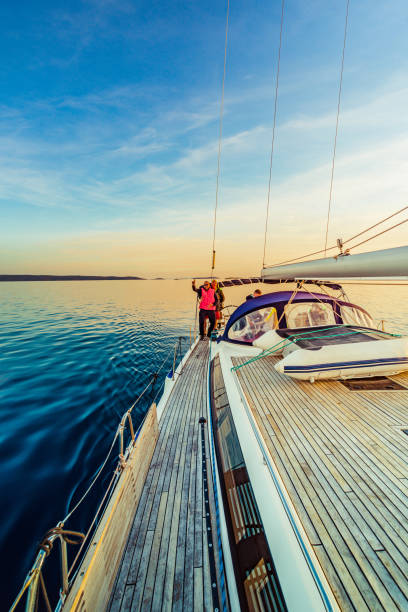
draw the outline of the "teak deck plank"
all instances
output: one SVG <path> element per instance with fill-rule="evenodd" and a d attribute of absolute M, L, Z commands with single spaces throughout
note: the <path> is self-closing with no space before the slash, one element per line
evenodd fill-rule
<path fill-rule="evenodd" d="M 207 416 L 207 375 L 209 346 L 207 341 L 198 343 L 186 362 L 168 400 L 159 425 L 159 436 L 136 514 L 111 598 L 109 610 L 115 612 L 130 610 L 203 610 L 212 607 L 212 589 L 208 566 L 208 546 L 205 518 L 202 475 L 201 431 L 198 420 L 201 415 Z"/>
<path fill-rule="evenodd" d="M 375 529 L 378 530 L 378 524 L 385 520 L 390 522 L 397 531 L 403 517 L 401 514 L 394 522 L 392 514 L 393 507 L 381 516 L 378 513 L 378 509 L 382 509 L 388 503 L 383 493 L 374 482 L 366 479 L 362 476 L 362 472 L 358 473 L 354 469 L 352 465 L 347 463 L 347 456 L 339 460 L 336 456 L 336 450 L 333 446 L 333 451 L 325 461 L 326 467 L 330 469 L 334 468 L 348 485 L 348 492 L 354 491 L 357 497 L 360 496 L 365 506 L 370 508 L 370 512 L 377 516 L 375 523 Z M 308 420 L 304 419 L 304 429 L 310 433 L 310 440 L 316 439 L 325 435 L 325 430 L 319 427 L 318 419 L 312 418 L 310 426 Z M 375 503 L 378 497 L 382 497 L 382 501 L 376 509 Z M 405 531 L 403 534 L 398 535 L 405 540 L 408 535 Z M 408 550 L 404 545 L 404 550 L 408 555 Z"/>
<path fill-rule="evenodd" d="M 166 508 L 166 515 L 163 529 L 159 561 L 156 576 L 155 591 L 152 606 L 153 610 L 160 608 L 163 597 L 163 591 L 166 573 L 166 566 L 172 559 L 168 560 L 168 549 L 171 532 L 174 532 L 173 517 L 175 498 L 176 487 L 178 480 L 180 457 L 181 450 L 183 446 L 185 437 L 188 433 L 188 427 L 184 426 L 182 430 L 183 435 L 179 444 L 176 445 L 176 454 L 174 458 L 173 469 L 167 471 L 166 478 L 167 481 L 165 485 L 168 487 L 169 495 L 169 501 Z M 184 401 L 184 395 L 178 395 L 177 401 Z"/>
<path fill-rule="evenodd" d="M 408 509 L 406 505 L 406 490 L 404 491 L 400 480 L 386 466 L 375 458 L 370 451 L 370 448 L 360 443 L 360 437 L 353 432 L 350 432 L 347 423 L 343 423 L 342 419 L 334 419 L 325 412 L 330 410 L 330 405 L 319 402 L 315 408 L 316 421 L 320 418 L 320 422 L 324 423 L 323 431 L 331 431 L 331 442 L 335 451 L 339 453 L 345 460 L 350 457 L 361 466 L 361 473 L 369 475 L 371 482 L 378 483 L 380 487 L 385 489 L 401 512 L 408 518 Z M 308 389 L 307 392 L 313 401 L 312 391 Z M 343 409 L 343 404 L 339 402 L 338 404 L 341 410 Z M 377 470 L 380 463 L 382 470 Z M 320 412 L 316 409 L 320 407 Z"/>
<path fill-rule="evenodd" d="M 353 609 L 353 603 L 359 611 L 372 609 L 366 602 L 359 590 L 366 590 L 367 582 L 361 573 L 358 564 L 350 553 L 346 544 L 337 530 L 335 524 L 318 498 L 313 486 L 309 487 L 304 469 L 297 459 L 299 453 L 295 446 L 287 442 L 285 429 L 283 429 L 277 413 L 279 407 L 275 409 L 278 428 L 275 437 L 271 440 L 275 453 L 271 452 L 273 457 L 278 456 L 290 473 L 293 484 L 299 494 L 308 515 L 308 521 L 301 521 L 312 545 L 315 539 L 310 537 L 308 529 L 311 524 L 316 531 L 319 542 L 323 543 L 328 557 L 333 564 L 333 568 L 330 572 L 332 579 L 331 586 L 336 597 L 342 597 L 342 605 L 344 609 Z M 361 579 L 360 589 L 357 585 L 355 579 L 356 573 Z M 338 574 L 342 575 L 342 580 L 338 579 Z M 260 384 L 256 377 L 254 382 Z M 292 502 L 297 506 L 293 497 Z M 300 518 L 304 518 L 303 511 Z M 332 528 L 333 534 L 329 535 Z"/>
<path fill-rule="evenodd" d="M 268 357 L 244 366 L 236 371 L 238 380 L 268 449 L 334 594 L 342 610 L 408 610 L 408 491 L 407 486 L 408 464 L 408 437 L 399 431 L 404 425 L 408 426 L 408 374 L 391 377 L 407 387 L 407 391 L 351 391 L 339 382 L 329 381 L 313 383 L 296 381 L 280 374 L 274 368 L 277 359 Z M 246 358 L 233 358 L 234 366 L 244 363 Z"/>
<path fill-rule="evenodd" d="M 350 434 L 346 425 L 339 419 L 333 419 L 330 411 L 331 405 L 327 398 L 322 402 L 321 397 L 315 395 L 315 390 L 305 387 L 291 387 L 292 391 L 291 400 L 295 397 L 298 401 L 302 401 L 309 405 L 310 410 L 304 414 L 314 419 L 314 427 L 322 428 L 322 433 L 326 438 L 325 442 L 327 446 L 331 446 L 333 453 L 338 453 L 344 461 L 351 457 L 353 463 L 358 462 L 361 475 L 368 474 L 371 483 L 379 481 L 380 486 L 385 488 L 393 499 L 400 498 L 402 503 L 395 502 L 401 509 L 403 514 L 408 517 L 408 510 L 406 506 L 406 494 L 402 490 L 401 479 L 396 478 L 393 474 L 387 471 L 383 464 L 382 471 L 378 472 L 378 461 L 373 461 L 371 456 L 359 447 L 359 437 Z M 280 382 L 279 392 L 283 394 L 287 385 L 293 385 L 294 381 L 286 380 Z M 337 401 L 337 405 L 343 407 L 342 403 Z M 303 383 L 303 385 L 310 385 L 310 383 Z"/>

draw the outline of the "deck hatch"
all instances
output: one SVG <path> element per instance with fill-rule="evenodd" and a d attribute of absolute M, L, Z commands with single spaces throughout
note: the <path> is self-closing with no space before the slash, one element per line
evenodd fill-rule
<path fill-rule="evenodd" d="M 387 390 L 385 391 L 394 390 L 408 390 L 407 388 L 401 385 L 395 381 L 387 377 L 383 376 L 377 376 L 375 377 L 365 378 L 361 378 L 345 380 L 341 380 L 340 382 L 351 391 L 356 391 Z"/>

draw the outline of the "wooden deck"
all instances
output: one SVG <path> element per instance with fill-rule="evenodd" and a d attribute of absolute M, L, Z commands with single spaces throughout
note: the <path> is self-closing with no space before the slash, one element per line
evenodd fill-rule
<path fill-rule="evenodd" d="M 267 446 L 328 581 L 342 610 L 373 611 L 408 610 L 408 435 L 401 430 L 408 430 L 408 374 L 391 377 L 407 388 L 401 391 L 351 391 L 339 382 L 299 382 L 279 374 L 273 366 L 277 359 L 269 357 L 244 366 L 235 372 Z M 243 363 L 245 359 L 233 358 L 234 366 Z"/>
<path fill-rule="evenodd" d="M 168 402 L 160 422 L 159 437 L 119 571 L 109 608 L 113 612 L 129 610 L 213 610 L 212 586 L 203 484 L 203 467 L 200 416 L 207 417 L 207 376 L 209 345 L 207 341 L 199 342 L 187 361 Z M 214 518 L 207 425 L 204 425 L 211 513 Z M 218 564 L 218 551 L 214 521 L 212 527 L 215 558 Z"/>

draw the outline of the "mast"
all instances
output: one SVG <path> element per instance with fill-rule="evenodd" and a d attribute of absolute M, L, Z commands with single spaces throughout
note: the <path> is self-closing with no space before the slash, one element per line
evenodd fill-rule
<path fill-rule="evenodd" d="M 305 279 L 310 278 L 319 279 L 326 278 L 330 279 L 396 277 L 408 277 L 408 246 L 399 247 L 359 254 L 342 255 L 286 265 L 281 265 L 264 268 L 261 273 L 262 279 L 267 280 Z"/>

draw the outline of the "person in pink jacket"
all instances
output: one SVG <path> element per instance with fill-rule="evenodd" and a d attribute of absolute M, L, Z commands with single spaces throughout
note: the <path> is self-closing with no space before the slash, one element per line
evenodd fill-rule
<path fill-rule="evenodd" d="M 204 322 L 207 317 L 209 320 L 209 326 L 207 336 L 210 338 L 215 325 L 216 317 L 215 313 L 218 301 L 218 296 L 207 280 L 197 289 L 195 285 L 195 279 L 192 282 L 192 288 L 198 295 L 200 301 L 199 306 L 199 323 L 200 339 L 204 340 Z"/>

